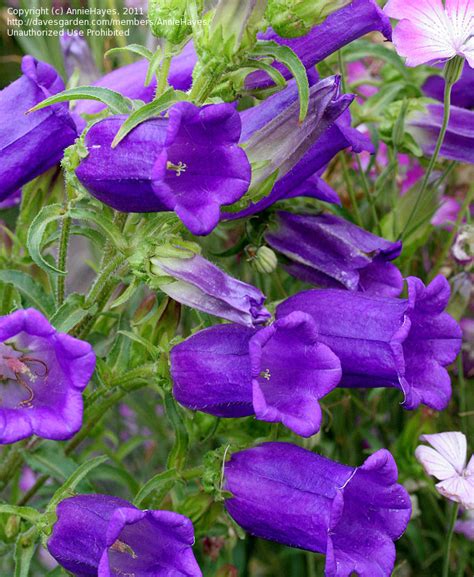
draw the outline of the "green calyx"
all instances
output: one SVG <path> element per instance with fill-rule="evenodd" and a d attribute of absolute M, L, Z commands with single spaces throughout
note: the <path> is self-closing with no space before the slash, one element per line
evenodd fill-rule
<path fill-rule="evenodd" d="M 265 15 L 271 26 L 280 37 L 291 38 L 302 36 L 306 34 L 315 26 L 320 24 L 331 14 L 349 4 L 352 0 L 269 0 L 267 9 Z"/>
<path fill-rule="evenodd" d="M 201 249 L 196 243 L 186 241 L 178 237 L 172 237 L 162 244 L 149 245 L 136 250 L 129 258 L 129 263 L 133 273 L 136 277 L 145 282 L 152 288 L 157 289 L 164 285 L 176 280 L 163 270 L 162 266 L 165 262 L 178 259 L 187 260 L 192 259 L 195 255 L 200 253 Z"/>
<path fill-rule="evenodd" d="M 238 66 L 244 60 L 257 42 L 257 32 L 264 27 L 264 14 L 267 2 L 263 0 L 220 0 L 214 11 L 208 12 L 204 18 L 204 23 L 196 40 L 196 49 L 199 55 L 201 64 L 207 76 L 218 77 L 224 70 Z"/>
<path fill-rule="evenodd" d="M 465 62 L 464 58 L 460 56 L 456 56 L 445 64 L 443 75 L 447 84 L 453 86 L 461 77 Z"/>

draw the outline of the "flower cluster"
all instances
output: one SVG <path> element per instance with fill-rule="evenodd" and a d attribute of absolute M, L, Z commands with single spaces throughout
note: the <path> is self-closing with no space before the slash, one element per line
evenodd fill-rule
<path fill-rule="evenodd" d="M 146 44 L 117 45 L 110 55 L 129 63 L 101 76 L 99 60 L 82 34 L 65 33 L 59 42 L 68 89 L 56 68 L 29 55 L 22 57 L 21 76 L 0 92 L 0 378 L 0 445 L 5 445 L 0 466 L 0 538 L 2 551 L 16 539 L 14 556 L 0 564 L 1 574 L 25 575 L 50 565 L 51 574 L 83 577 L 227 577 L 253 573 L 254 550 L 236 545 L 236 532 L 303 550 L 309 573 L 335 577 L 391 577 L 396 561 L 395 542 L 403 536 L 412 515 L 425 515 L 424 488 L 446 498 L 450 516 L 442 577 L 457 557 L 450 548 L 454 532 L 473 538 L 474 456 L 468 462 L 468 439 L 460 431 L 436 433 L 438 413 L 453 405 L 452 426 L 467 431 L 470 393 L 465 381 L 472 375 L 472 321 L 461 317 L 471 309 L 473 248 L 472 201 L 474 190 L 467 170 L 456 172 L 457 163 L 474 164 L 474 2 L 470 0 L 388 0 L 382 10 L 377 0 L 219 0 L 215 1 L 150 0 Z M 255 573 L 294 576 L 303 571 L 297 551 L 289 564 L 283 557 Z M 424 531 L 413 525 L 400 549 L 425 550 Z M 405 550 L 415 576 L 438 562 L 438 552 L 421 560 Z M 126 14 L 144 14 L 144 6 L 127 3 Z M 126 61 L 124 49 L 141 56 L 137 62 Z M 437 479 L 434 492 L 424 473 Z M 443 518 L 437 499 L 434 519 Z M 44 553 L 34 555 L 40 540 Z"/>

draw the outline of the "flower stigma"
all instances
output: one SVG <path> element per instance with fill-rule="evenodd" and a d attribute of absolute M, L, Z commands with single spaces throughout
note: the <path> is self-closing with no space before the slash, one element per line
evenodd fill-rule
<path fill-rule="evenodd" d="M 166 166 L 167 170 L 171 170 L 176 172 L 176 176 L 180 177 L 179 176 L 186 171 L 187 167 L 187 165 L 181 161 L 177 164 L 171 163 L 173 162 L 168 161 Z"/>

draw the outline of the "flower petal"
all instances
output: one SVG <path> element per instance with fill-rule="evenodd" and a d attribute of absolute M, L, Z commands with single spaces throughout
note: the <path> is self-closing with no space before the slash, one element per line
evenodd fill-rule
<path fill-rule="evenodd" d="M 416 447 L 415 456 L 428 474 L 433 476 L 439 480 L 445 480 L 453 477 L 458 474 L 452 464 L 435 450 L 424 445 Z"/>
<path fill-rule="evenodd" d="M 467 41 L 473 32 L 474 20 L 474 5 L 471 0 L 446 0 L 446 11 L 451 27 L 453 39 L 457 48 L 458 48 Z"/>
<path fill-rule="evenodd" d="M 454 27 L 445 10 L 441 0 L 390 0 L 384 10 L 386 14 L 401 21 L 394 30 L 393 41 L 399 54 L 407 58 L 406 62 L 408 66 L 416 66 L 440 59 L 450 58 L 456 55 L 458 46 L 456 45 Z"/>
<path fill-rule="evenodd" d="M 257 419 L 272 422 L 280 422 L 301 436 L 309 437 L 319 430 L 321 422 L 321 410 L 318 401 L 336 387 L 341 377 L 340 361 L 329 347 L 319 342 L 316 325 L 310 316 L 300 311 L 296 311 L 285 317 L 278 320 L 272 325 L 257 332 L 250 341 L 249 348 L 252 367 L 253 405 Z"/>
<path fill-rule="evenodd" d="M 421 436 L 421 440 L 426 441 L 452 465 L 456 470 L 458 474 L 462 474 L 465 466 L 467 450 L 466 438 L 464 434 L 460 432 L 444 432 L 439 434 L 423 435 Z"/>
<path fill-rule="evenodd" d="M 464 509 L 470 510 L 474 508 L 474 477 L 467 477 L 457 476 L 445 480 L 437 484 L 436 487 L 439 493 L 450 500 L 460 503 Z"/>

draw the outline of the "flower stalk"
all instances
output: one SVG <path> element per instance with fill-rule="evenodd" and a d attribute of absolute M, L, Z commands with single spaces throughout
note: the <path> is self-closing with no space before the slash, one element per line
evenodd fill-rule
<path fill-rule="evenodd" d="M 448 577 L 449 575 L 450 558 L 452 541 L 454 531 L 454 527 L 457 519 L 459 508 L 459 503 L 454 503 L 451 509 L 451 513 L 449 519 L 449 523 L 446 544 L 446 548 L 443 565 L 443 570 L 442 577 Z"/>
<path fill-rule="evenodd" d="M 399 235 L 399 239 L 407 238 L 413 232 L 409 227 L 414 216 L 429 184 L 430 178 L 438 160 L 439 156 L 448 127 L 451 113 L 451 97 L 452 89 L 454 85 L 460 77 L 464 64 L 464 58 L 457 56 L 446 63 L 444 73 L 445 80 L 444 101 L 444 112 L 442 124 L 434 151 L 425 174 L 418 194 L 412 210 L 403 229 Z"/>

